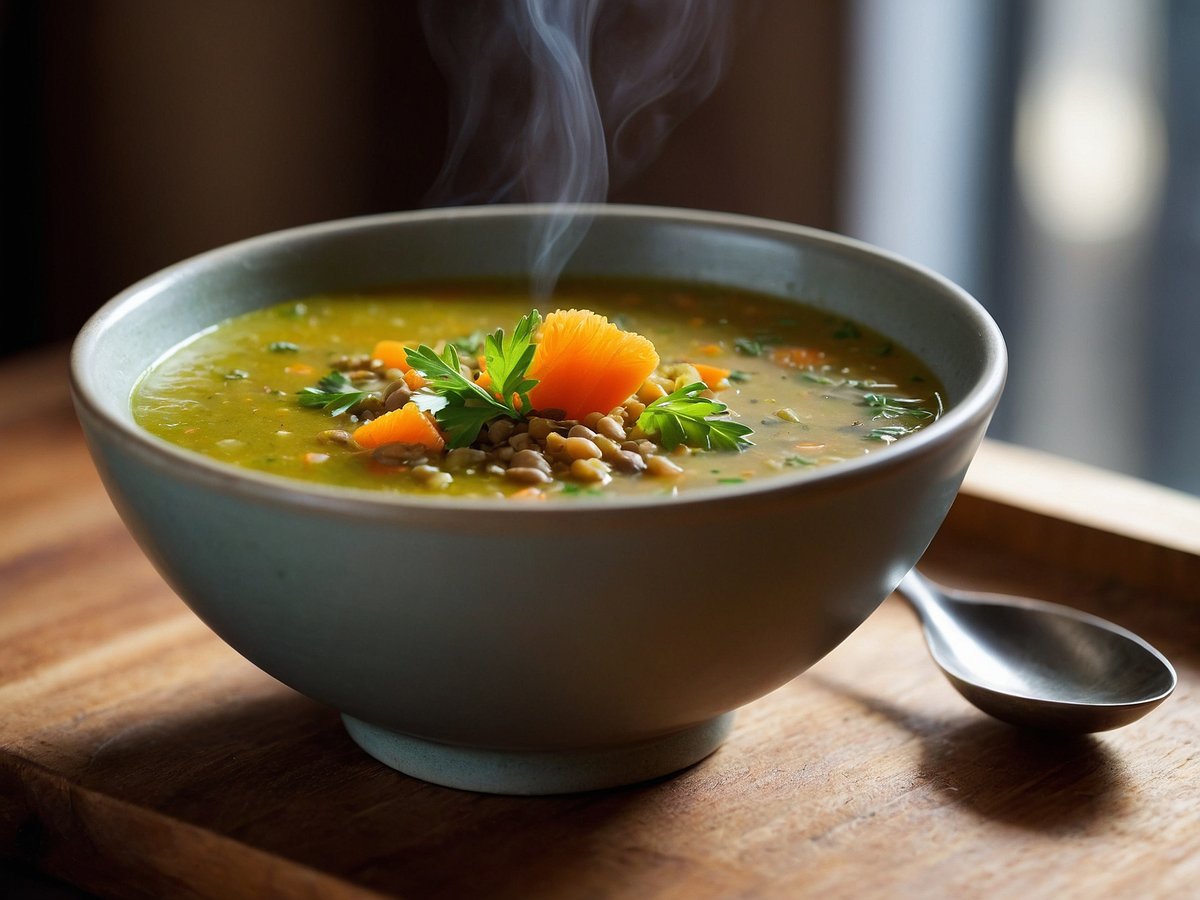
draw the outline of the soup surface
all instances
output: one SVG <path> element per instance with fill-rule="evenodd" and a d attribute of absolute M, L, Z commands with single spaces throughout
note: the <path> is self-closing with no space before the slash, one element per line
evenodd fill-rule
<path fill-rule="evenodd" d="M 157 436 L 218 460 L 291 478 L 373 490 L 534 499 L 597 497 L 634 493 L 670 494 L 804 471 L 877 451 L 934 421 L 943 409 L 944 393 L 929 369 L 904 348 L 860 324 L 782 299 L 727 291 L 647 284 L 575 284 L 562 285 L 545 310 L 589 309 L 654 344 L 651 350 L 633 338 L 633 387 L 615 387 L 626 398 L 605 409 L 536 408 L 528 396 L 500 397 L 513 412 L 490 417 L 471 392 L 505 368 L 483 339 L 500 328 L 509 342 L 532 307 L 527 293 L 492 285 L 311 297 L 238 316 L 202 333 L 170 352 L 141 379 L 131 399 L 136 422 Z M 579 371 L 561 377 L 568 396 L 594 373 L 604 383 L 616 378 L 624 349 L 609 358 L 575 343 L 565 354 Z M 428 357 L 411 355 L 421 347 L 461 365 L 438 381 Z M 445 407 L 458 402 L 468 421 L 456 428 Z M 552 369 L 535 358 L 529 375 L 542 371 L 549 391 Z M 550 328 L 547 322 L 533 334 L 532 354 Z M 651 366 L 645 378 L 635 372 L 637 364 Z"/>

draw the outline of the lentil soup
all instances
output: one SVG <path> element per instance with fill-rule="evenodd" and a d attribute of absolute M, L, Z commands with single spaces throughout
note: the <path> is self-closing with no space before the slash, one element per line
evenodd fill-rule
<path fill-rule="evenodd" d="M 306 298 L 234 317 L 172 350 L 141 379 L 132 396 L 134 419 L 149 432 L 183 447 L 238 466 L 309 481 L 374 490 L 531 499 L 594 497 L 633 493 L 670 494 L 808 470 L 877 451 L 934 421 L 943 409 L 944 391 L 928 368 L 907 350 L 858 323 L 782 299 L 742 292 L 664 285 L 579 282 L 560 287 L 545 321 L 531 314 L 528 293 L 499 286 L 417 289 Z M 558 333 L 565 335 L 560 369 L 540 356 Z M 508 397 L 477 394 L 511 373 Z M 578 335 L 590 329 L 603 337 L 589 343 Z M 486 338 L 498 328 L 505 334 L 494 346 Z"/>

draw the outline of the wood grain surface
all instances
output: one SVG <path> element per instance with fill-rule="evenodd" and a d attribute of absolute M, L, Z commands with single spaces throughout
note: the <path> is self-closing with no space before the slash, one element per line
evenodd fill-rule
<path fill-rule="evenodd" d="M 1161 708 L 1137 724 L 1102 735 L 1067 740 L 1025 733 L 991 721 L 968 706 L 931 666 L 912 615 L 894 598 L 814 669 L 741 711 L 729 742 L 709 759 L 670 779 L 613 791 L 538 799 L 485 796 L 435 787 L 393 772 L 364 755 L 346 737 L 336 713 L 274 682 L 216 639 L 165 586 L 124 531 L 93 471 L 66 395 L 65 355 L 57 350 L 0 366 L 4 402 L 0 417 L 0 857 L 18 860 L 97 894 L 116 897 L 709 898 L 740 897 L 1193 897 L 1200 882 L 1200 621 L 1200 501 L 1000 444 L 987 444 L 923 566 L 934 576 L 963 586 L 1032 594 L 1097 612 L 1139 631 L 1175 661 L 1181 687 Z"/>

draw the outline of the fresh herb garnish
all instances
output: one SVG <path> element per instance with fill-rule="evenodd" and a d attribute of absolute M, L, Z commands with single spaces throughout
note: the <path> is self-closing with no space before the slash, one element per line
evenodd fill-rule
<path fill-rule="evenodd" d="M 287 341 L 273 341 L 268 346 L 268 351 L 274 353 L 285 353 L 298 352 L 300 348 L 297 344 Z"/>
<path fill-rule="evenodd" d="M 223 376 L 225 380 L 239 380 L 246 379 L 250 377 L 247 371 L 240 369 L 234 369 L 227 372 Z"/>
<path fill-rule="evenodd" d="M 745 355 L 755 357 L 761 356 L 765 351 L 766 348 L 763 342 L 756 339 L 738 337 L 734 339 L 734 347 L 736 351 Z"/>
<path fill-rule="evenodd" d="M 813 383 L 830 386 L 843 386 L 858 389 L 866 390 L 895 389 L 897 384 L 879 382 L 869 379 L 835 379 L 826 374 L 811 372 L 802 372 L 800 378 Z"/>
<path fill-rule="evenodd" d="M 889 444 L 895 441 L 899 438 L 913 433 L 920 429 L 919 425 L 909 427 L 909 426 L 894 425 L 875 428 L 866 435 L 867 439 L 874 440 Z"/>
<path fill-rule="evenodd" d="M 751 373 L 740 370 L 732 370 L 727 377 L 730 382 L 735 383 L 747 383 L 751 378 Z"/>
<path fill-rule="evenodd" d="M 784 465 L 790 467 L 801 467 L 814 466 L 818 464 L 818 460 L 808 457 L 796 455 L 786 457 L 783 461 Z"/>
<path fill-rule="evenodd" d="M 305 407 L 324 408 L 334 417 L 344 413 L 368 396 L 370 392 L 358 390 L 350 379 L 341 371 L 332 371 L 322 378 L 315 387 L 307 387 L 298 392 L 300 405 Z"/>
<path fill-rule="evenodd" d="M 565 495 L 580 496 L 601 496 L 604 492 L 600 489 L 594 486 L 587 486 L 572 482 L 565 482 L 561 488 L 561 493 Z"/>
<path fill-rule="evenodd" d="M 485 367 L 492 390 L 485 389 L 461 374 L 459 349 L 453 343 L 447 346 L 440 357 L 432 348 L 423 344 L 416 349 L 406 349 L 406 361 L 428 381 L 422 393 L 440 402 L 424 405 L 430 410 L 447 434 L 447 443 L 452 448 L 469 446 L 485 424 L 498 417 L 522 419 L 523 411 L 531 408 L 528 393 L 538 382 L 525 376 L 535 351 L 531 339 L 542 319 L 535 309 L 520 320 L 511 338 L 506 341 L 503 329 L 498 329 L 484 339 Z"/>
<path fill-rule="evenodd" d="M 905 398 L 873 393 L 863 394 L 863 403 L 875 410 L 874 418 L 885 418 L 890 419 L 905 416 L 921 419 L 934 417 L 935 413 L 916 405 L 925 402 L 919 398 Z"/>
<path fill-rule="evenodd" d="M 458 349 L 460 353 L 469 356 L 477 356 L 484 348 L 488 332 L 478 329 L 466 336 L 450 342 Z"/>
<path fill-rule="evenodd" d="M 754 432 L 748 426 L 726 419 L 708 418 L 726 413 L 727 405 L 719 401 L 703 398 L 698 395 L 708 389 L 705 384 L 697 382 L 682 387 L 648 405 L 636 422 L 645 433 L 659 435 L 659 441 L 664 448 L 669 450 L 681 444 L 701 449 L 726 450 L 741 450 L 753 444 L 744 437 Z"/>
<path fill-rule="evenodd" d="M 490 378 L 492 389 L 516 412 L 511 402 L 514 395 L 518 396 L 524 409 L 532 408 L 527 394 L 538 382 L 525 376 L 536 351 L 532 339 L 542 320 L 537 310 L 532 310 L 529 314 L 521 318 L 514 330 L 511 339 L 506 343 L 503 329 L 499 329 L 486 337 L 484 344 L 486 371 Z"/>

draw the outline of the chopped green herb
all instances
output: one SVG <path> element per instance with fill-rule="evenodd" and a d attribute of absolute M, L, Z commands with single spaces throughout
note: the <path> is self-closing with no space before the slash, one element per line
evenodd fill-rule
<path fill-rule="evenodd" d="M 792 467 L 797 467 L 814 466 L 818 464 L 818 460 L 808 457 L 794 455 L 785 458 L 783 461 L 785 466 Z"/>
<path fill-rule="evenodd" d="M 736 477 L 731 477 L 729 478 L 724 478 L 718 479 L 718 483 L 723 484 L 739 484 L 744 483 L 745 479 Z"/>
<path fill-rule="evenodd" d="M 874 418 L 884 418 L 888 419 L 906 416 L 922 419 L 934 417 L 935 413 L 916 405 L 925 402 L 919 398 L 905 398 L 873 393 L 863 394 L 863 403 L 875 410 Z"/>
<path fill-rule="evenodd" d="M 745 383 L 751 380 L 751 373 L 740 370 L 732 370 L 727 377 L 730 382 L 735 383 Z"/>
<path fill-rule="evenodd" d="M 702 398 L 698 395 L 707 389 L 705 384 L 698 382 L 680 388 L 648 405 L 637 421 L 638 426 L 648 434 L 658 434 L 663 447 L 669 450 L 681 444 L 701 449 L 726 450 L 741 450 L 753 444 L 745 438 L 754 432 L 748 426 L 726 419 L 714 419 L 709 417 L 725 414 L 728 406 L 719 401 Z"/>
<path fill-rule="evenodd" d="M 913 433 L 920 429 L 919 425 L 910 427 L 906 426 L 895 425 L 875 428 L 866 435 L 867 439 L 879 441 L 885 443 L 891 443 L 895 441 L 899 438 Z"/>
<path fill-rule="evenodd" d="M 765 351 L 765 345 L 759 340 L 739 337 L 734 339 L 734 345 L 736 352 L 749 356 L 756 357 L 761 356 Z"/>
<path fill-rule="evenodd" d="M 247 371 L 240 369 L 234 369 L 227 372 L 223 376 L 225 380 L 238 380 L 245 379 L 250 377 Z"/>
<path fill-rule="evenodd" d="M 478 329 L 463 337 L 450 342 L 458 349 L 461 354 L 471 357 L 477 356 L 484 349 L 487 333 L 482 330 Z"/>
<path fill-rule="evenodd" d="M 852 379 L 845 382 L 847 386 L 858 389 L 871 390 L 893 389 L 897 387 L 896 384 L 880 382 L 872 380 L 860 380 Z"/>
<path fill-rule="evenodd" d="M 268 346 L 268 351 L 274 353 L 285 353 L 298 352 L 300 348 L 297 344 L 287 341 L 273 341 Z"/>
<path fill-rule="evenodd" d="M 535 310 L 520 320 L 510 339 L 506 341 L 503 329 L 498 329 L 483 340 L 487 373 L 499 398 L 461 374 L 458 348 L 455 344 L 448 344 L 441 357 L 427 345 L 406 349 L 406 361 L 429 382 L 416 397 L 423 397 L 422 408 L 432 412 L 447 434 L 448 445 L 452 448 L 467 446 L 473 442 L 484 425 L 498 417 L 520 419 L 523 415 L 514 403 L 515 396 L 524 410 L 532 407 L 527 394 L 538 382 L 525 376 L 534 353 L 532 337 L 541 321 L 539 313 Z"/>
<path fill-rule="evenodd" d="M 532 407 L 527 394 L 537 384 L 536 380 L 527 378 L 526 373 L 536 351 L 532 339 L 542 319 L 536 309 L 519 320 L 510 340 L 505 344 L 503 329 L 497 329 L 493 334 L 486 336 L 484 344 L 486 370 L 491 379 L 492 389 L 511 405 L 513 395 L 519 396 L 524 410 Z"/>
<path fill-rule="evenodd" d="M 298 392 L 300 406 L 322 408 L 334 416 L 343 414 L 369 395 L 370 392 L 358 390 L 346 375 L 339 371 L 332 371 L 322 378 L 315 387 L 307 387 Z"/>
<path fill-rule="evenodd" d="M 584 485 L 572 482 L 567 482 L 562 485 L 561 492 L 566 495 L 583 496 L 599 496 L 604 494 L 604 491 L 592 485 Z"/>
<path fill-rule="evenodd" d="M 832 386 L 840 384 L 845 382 L 838 381 L 826 375 L 806 371 L 801 373 L 800 377 L 804 380 L 814 383 L 823 385 Z"/>

